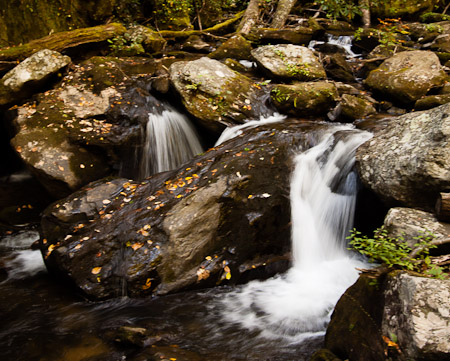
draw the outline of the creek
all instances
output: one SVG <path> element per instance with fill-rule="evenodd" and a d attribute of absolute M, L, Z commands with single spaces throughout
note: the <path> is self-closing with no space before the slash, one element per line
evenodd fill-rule
<path fill-rule="evenodd" d="M 322 345 L 324 332 L 333 308 L 339 297 L 356 279 L 358 274 L 355 268 L 364 266 L 360 259 L 354 258 L 346 249 L 345 238 L 353 220 L 357 188 L 357 177 L 353 167 L 355 149 L 370 137 L 369 133 L 356 130 L 350 126 L 338 125 L 322 134 L 321 140 L 316 146 L 297 156 L 290 186 L 292 214 L 292 240 L 293 266 L 287 273 L 265 281 L 256 281 L 235 288 L 222 287 L 201 291 L 192 291 L 151 299 L 132 299 L 125 297 L 103 302 L 89 302 L 75 294 L 69 286 L 49 277 L 45 270 L 40 252 L 28 249 L 38 236 L 34 231 L 22 231 L 0 240 L 0 260 L 3 272 L 0 285 L 0 312 L 2 316 L 0 339 L 3 360 L 97 360 L 145 360 L 149 359 L 186 360 L 281 360 L 305 360 Z M 116 342 L 117 329 L 124 326 L 142 327 L 148 330 L 156 341 L 153 346 L 142 349 Z M 282 121 L 282 117 L 274 115 L 260 122 Z M 160 115 L 166 119 L 178 118 L 178 114 L 169 112 Z M 242 131 L 241 127 L 230 131 L 235 135 Z"/>

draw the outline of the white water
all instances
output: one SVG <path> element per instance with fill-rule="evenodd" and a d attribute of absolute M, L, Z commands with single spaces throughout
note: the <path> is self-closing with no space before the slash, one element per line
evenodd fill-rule
<path fill-rule="evenodd" d="M 352 45 L 353 37 L 351 36 L 337 36 L 330 34 L 326 34 L 327 36 L 327 42 L 312 40 L 307 46 L 311 49 L 315 49 L 313 48 L 317 45 L 328 43 L 327 44 L 335 45 L 345 50 L 347 57 L 352 58 L 354 58 L 360 56 L 360 54 L 357 54 L 352 51 Z"/>
<path fill-rule="evenodd" d="M 262 337 L 296 343 L 311 337 L 323 335 L 334 307 L 340 296 L 358 277 L 357 267 L 367 267 L 358 259 L 354 258 L 347 252 L 345 238 L 353 220 L 356 194 L 356 177 L 352 170 L 356 148 L 370 137 L 369 133 L 353 130 L 345 126 L 339 126 L 326 134 L 318 145 L 296 156 L 295 161 L 296 166 L 292 176 L 291 189 L 293 265 L 287 274 L 264 281 L 254 281 L 226 296 L 222 303 L 224 317 L 229 321 L 251 330 L 259 332 Z"/>
<path fill-rule="evenodd" d="M 0 248 L 7 250 L 8 254 L 3 263 L 3 268 L 6 269 L 8 275 L 7 279 L 17 279 L 30 277 L 40 272 L 46 271 L 45 265 L 40 250 L 31 250 L 30 248 L 33 243 L 39 239 L 39 232 L 30 230 L 28 231 L 24 231 L 17 234 L 4 237 L 0 240 Z"/>
<path fill-rule="evenodd" d="M 275 113 L 269 116 L 263 116 L 258 120 L 251 120 L 243 124 L 230 127 L 226 128 L 222 133 L 217 141 L 216 140 L 215 147 L 230 139 L 242 134 L 244 129 L 252 128 L 258 126 L 270 123 L 280 122 L 287 117 L 278 113 Z"/>
<path fill-rule="evenodd" d="M 168 107 L 160 113 L 149 113 L 149 118 L 146 127 L 146 138 L 141 159 L 140 174 L 141 178 L 147 177 L 153 174 L 173 169 L 187 161 L 197 154 L 202 153 L 203 150 L 198 137 L 188 118 L 174 109 Z"/>

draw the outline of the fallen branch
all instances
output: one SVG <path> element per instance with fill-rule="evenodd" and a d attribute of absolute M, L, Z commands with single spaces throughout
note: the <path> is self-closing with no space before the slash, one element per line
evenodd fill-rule
<path fill-rule="evenodd" d="M 446 238 L 442 239 L 436 239 L 428 243 L 413 249 L 411 253 L 409 255 L 410 258 L 413 259 L 425 249 L 429 247 L 430 246 L 437 246 L 450 243 L 450 238 Z"/>
<path fill-rule="evenodd" d="M 212 34 L 220 31 L 238 21 L 243 15 L 244 11 L 237 13 L 234 17 L 223 22 L 215 25 L 212 27 L 202 30 L 190 30 L 184 31 L 160 30 L 158 33 L 164 38 L 186 38 L 192 35 L 200 35 L 207 34 L 211 33 Z"/>

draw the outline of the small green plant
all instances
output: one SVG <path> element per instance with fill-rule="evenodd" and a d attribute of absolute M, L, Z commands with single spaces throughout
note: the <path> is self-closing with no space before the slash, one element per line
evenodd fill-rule
<path fill-rule="evenodd" d="M 429 255 L 429 249 L 438 247 L 432 243 L 435 236 L 429 232 L 424 233 L 419 236 L 414 238 L 415 242 L 413 249 L 406 241 L 403 236 L 393 237 L 389 236 L 387 231 L 383 226 L 374 231 L 374 237 L 369 237 L 354 229 L 351 231 L 351 235 L 348 237 L 350 246 L 355 250 L 368 257 L 371 262 L 381 263 L 389 268 L 394 268 L 420 272 L 438 278 L 444 278 L 446 275 L 441 267 L 436 265 L 432 265 Z"/>
<path fill-rule="evenodd" d="M 273 88 L 271 91 L 271 96 L 275 101 L 279 103 L 283 103 L 289 100 L 290 96 L 289 95 L 284 93 L 278 88 Z"/>

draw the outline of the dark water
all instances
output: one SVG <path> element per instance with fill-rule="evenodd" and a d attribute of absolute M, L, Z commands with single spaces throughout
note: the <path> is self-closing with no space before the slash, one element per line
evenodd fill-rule
<path fill-rule="evenodd" d="M 124 298 L 95 303 L 85 300 L 67 286 L 51 278 L 39 262 L 40 251 L 31 252 L 25 242 L 18 246 L 14 246 L 14 239 L 9 238 L 7 242 L 0 239 L 0 345 L 2 352 L 0 359 L 4 361 L 28 360 L 51 361 L 62 360 L 69 361 L 82 360 L 89 361 L 124 360 L 214 360 L 222 361 L 245 360 L 278 360 L 282 361 L 307 360 L 312 352 L 320 347 L 322 340 L 317 338 L 294 346 L 281 340 L 271 341 L 225 322 L 222 314 L 224 306 L 220 302 L 230 288 L 217 288 L 203 291 L 189 292 L 152 299 L 134 299 Z M 146 328 L 146 337 L 141 347 L 121 342 L 117 342 L 119 329 L 123 326 Z"/>

